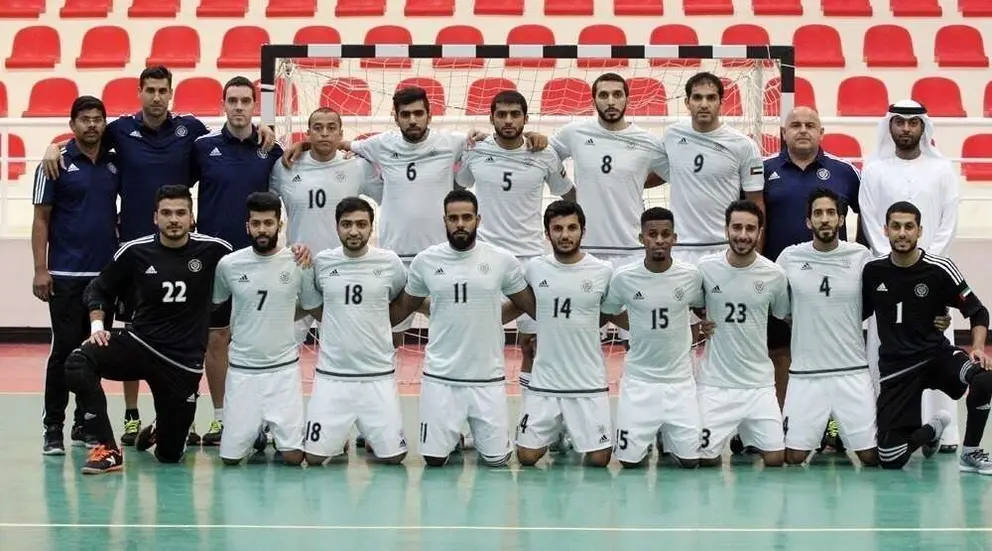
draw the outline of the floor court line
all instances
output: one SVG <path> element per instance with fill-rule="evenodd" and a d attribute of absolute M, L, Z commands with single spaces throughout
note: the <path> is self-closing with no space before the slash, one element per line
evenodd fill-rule
<path fill-rule="evenodd" d="M 992 533 L 992 527 L 804 527 L 763 528 L 709 527 L 602 527 L 532 526 L 406 526 L 284 525 L 188 524 L 102 524 L 72 523 L 0 523 L 0 529 L 47 529 L 58 528 L 81 529 L 132 529 L 171 530 L 258 530 L 346 532 L 365 531 L 386 531 L 390 532 L 409 531 L 531 532 L 660 533 L 869 533 Z"/>

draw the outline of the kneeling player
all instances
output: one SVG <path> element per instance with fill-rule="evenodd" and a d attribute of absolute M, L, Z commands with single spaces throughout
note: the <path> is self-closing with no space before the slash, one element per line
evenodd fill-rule
<path fill-rule="evenodd" d="M 781 466 L 784 462 L 784 436 L 781 413 L 774 388 L 774 368 L 767 352 L 767 322 L 769 313 L 783 320 L 789 312 L 788 286 L 785 273 L 771 261 L 757 254 L 755 248 L 763 227 L 764 215 L 756 204 L 748 200 L 733 202 L 725 211 L 726 235 L 730 245 L 726 252 L 704 258 L 698 267 L 703 279 L 707 316 L 715 323 L 714 334 L 706 348 L 699 376 L 698 392 L 703 429 L 701 435 L 701 465 L 709 466 L 718 465 L 725 447 L 738 428 L 744 445 L 758 449 L 766 466 Z"/>
<path fill-rule="evenodd" d="M 989 323 L 988 310 L 970 288 L 958 269 L 950 259 L 925 252 L 917 247 L 922 231 L 920 210 L 909 202 L 897 202 L 887 209 L 885 232 L 891 246 L 890 255 L 866 264 L 862 275 L 863 317 L 876 316 L 880 341 L 879 353 L 880 391 L 877 399 L 878 453 L 882 468 L 902 468 L 917 448 L 922 448 L 927 458 L 937 450 L 942 433 L 950 422 L 949 413 L 941 412 L 921 427 L 921 397 L 924 389 L 941 390 L 956 401 L 966 393 L 967 419 L 959 467 L 961 471 L 992 475 L 992 460 L 980 447 L 992 400 L 992 363 L 984 351 Z M 949 306 L 957 309 L 971 322 L 972 348 L 970 354 L 953 346 L 933 323 L 934 317 L 944 314 Z"/>
<path fill-rule="evenodd" d="M 307 409 L 307 423 L 304 439 L 307 464 L 318 465 L 345 452 L 352 426 L 356 425 L 377 459 L 383 463 L 400 464 L 408 453 L 394 371 L 395 352 L 390 325 L 390 304 L 400 293 L 406 283 L 406 272 L 400 259 L 394 252 L 369 246 L 368 241 L 373 230 L 374 210 L 367 201 L 357 196 L 344 198 L 337 204 L 335 216 L 341 247 L 325 250 L 317 255 L 310 287 L 304 294 L 301 306 L 321 321 L 322 332 L 313 390 Z"/>
<path fill-rule="evenodd" d="M 248 213 L 247 230 L 251 238 L 251 246 L 225 256 L 219 263 L 214 281 L 213 300 L 217 305 L 232 299 L 232 338 L 225 386 L 224 409 L 225 426 L 218 453 L 225 464 L 236 465 L 252 451 L 261 425 L 269 426 L 284 463 L 298 466 L 303 459 L 304 412 L 299 358 L 293 326 L 298 299 L 312 273 L 297 266 L 293 251 L 287 248 L 277 248 L 279 232 L 282 228 L 280 199 L 267 191 L 250 194 L 247 201 Z"/>
<path fill-rule="evenodd" d="M 702 279 L 696 267 L 672 259 L 671 250 L 677 240 L 673 214 L 668 209 L 653 207 L 641 214 L 641 239 L 645 248 L 644 261 L 620 267 L 612 276 L 603 311 L 618 315 L 625 307 L 630 335 L 630 349 L 627 353 L 617 409 L 614 453 L 624 467 L 635 467 L 644 464 L 659 431 L 666 450 L 681 467 L 693 468 L 698 465 L 700 437 L 700 419 L 691 359 L 690 307 L 703 307 Z"/>

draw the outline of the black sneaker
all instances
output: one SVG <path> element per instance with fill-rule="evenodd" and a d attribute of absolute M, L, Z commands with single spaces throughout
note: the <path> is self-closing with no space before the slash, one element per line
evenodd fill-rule
<path fill-rule="evenodd" d="M 91 435 L 85 433 L 82 425 L 75 425 L 72 429 L 71 434 L 71 438 L 73 446 L 85 447 L 89 449 L 93 449 L 99 445 L 99 442 Z"/>
<path fill-rule="evenodd" d="M 941 445 L 939 448 L 939 453 L 944 454 L 952 454 L 956 453 L 958 449 L 958 445 Z"/>
<path fill-rule="evenodd" d="M 202 440 L 200 436 L 195 429 L 195 425 L 191 425 L 186 444 L 189 446 L 198 446 L 201 444 Z"/>
<path fill-rule="evenodd" d="M 85 465 L 81 468 L 82 474 L 101 474 L 109 472 L 118 471 L 123 469 L 123 455 L 121 451 L 116 449 L 111 449 L 104 445 L 99 445 L 90 452 Z"/>
<path fill-rule="evenodd" d="M 125 446 L 134 446 L 136 438 L 142 427 L 142 423 L 140 419 L 125 419 L 124 430 L 121 439 L 121 444 Z"/>
<path fill-rule="evenodd" d="M 45 428 L 42 455 L 65 455 L 65 451 L 63 429 L 63 425 L 51 425 Z"/>
<path fill-rule="evenodd" d="M 260 429 L 256 438 L 253 444 L 253 447 L 256 451 L 258 453 L 264 454 L 268 441 L 268 437 L 266 433 L 265 429 Z"/>
<path fill-rule="evenodd" d="M 218 446 L 222 438 L 223 430 L 223 422 L 215 419 L 211 423 L 207 432 L 202 435 L 202 446 Z"/>
<path fill-rule="evenodd" d="M 154 445 L 155 445 L 157 439 L 156 437 L 155 422 L 153 422 L 141 430 L 137 435 L 134 442 L 135 449 L 138 451 L 145 451 Z"/>

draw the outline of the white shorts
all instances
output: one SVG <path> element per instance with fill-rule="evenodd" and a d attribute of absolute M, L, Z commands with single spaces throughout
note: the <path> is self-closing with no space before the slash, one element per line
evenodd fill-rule
<path fill-rule="evenodd" d="M 618 460 L 629 463 L 639 463 L 647 454 L 655 441 L 657 432 L 661 430 L 665 450 L 682 459 L 698 459 L 701 433 L 699 409 L 695 381 L 691 378 L 685 381 L 666 383 L 647 382 L 624 376 L 621 381 L 616 417 L 614 453 Z"/>
<path fill-rule="evenodd" d="M 516 446 L 535 450 L 544 448 L 553 443 L 564 429 L 568 430 L 574 449 L 582 454 L 612 448 L 612 426 L 609 399 L 606 393 L 576 397 L 561 397 L 542 395 L 529 392 L 523 394 L 523 406 L 521 410 L 521 416 L 516 429 Z"/>
<path fill-rule="evenodd" d="M 839 426 L 841 438 L 846 448 L 856 451 L 866 450 L 876 447 L 876 414 L 874 390 L 870 375 L 867 370 L 819 376 L 790 376 L 784 408 L 786 448 L 807 451 L 819 448 L 828 420 L 832 416 Z"/>
<path fill-rule="evenodd" d="M 738 431 L 745 446 L 752 446 L 763 452 L 779 451 L 785 449 L 783 422 L 774 387 L 752 388 L 725 388 L 699 384 L 698 395 L 701 417 L 701 430 L 700 458 L 712 459 L 720 456 L 731 438 Z"/>
<path fill-rule="evenodd" d="M 314 379 L 313 391 L 307 407 L 307 428 L 304 439 L 305 453 L 323 457 L 334 457 L 343 453 L 345 445 L 349 439 L 352 426 L 357 425 L 359 431 L 371 446 L 376 457 L 383 458 L 394 457 L 407 452 L 400 402 L 395 377 L 369 380 L 339 380 L 317 373 Z"/>
<path fill-rule="evenodd" d="M 423 456 L 446 457 L 453 453 L 460 442 L 463 426 L 468 423 L 477 453 L 485 458 L 500 459 L 510 453 L 507 398 L 504 384 L 484 386 L 459 386 L 446 384 L 424 377 L 421 384 L 420 407 L 420 451 Z"/>
<path fill-rule="evenodd" d="M 224 403 L 224 428 L 219 451 L 220 458 L 238 460 L 248 456 L 263 424 L 268 424 L 278 451 L 303 450 L 304 410 L 300 364 L 295 363 L 291 367 L 255 372 L 234 368 L 229 369 L 226 376 Z"/>

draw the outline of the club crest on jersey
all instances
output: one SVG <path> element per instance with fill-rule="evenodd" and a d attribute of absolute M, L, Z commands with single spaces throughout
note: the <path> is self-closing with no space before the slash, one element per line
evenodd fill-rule
<path fill-rule="evenodd" d="M 269 155 L 268 156 L 268 152 L 265 151 L 260 148 L 256 150 L 256 156 L 261 159 L 267 159 Z"/>
<path fill-rule="evenodd" d="M 279 274 L 279 280 L 281 284 L 287 284 L 291 281 L 291 276 L 289 272 L 288 271 L 284 271 Z"/>
<path fill-rule="evenodd" d="M 831 175 L 828 169 L 824 168 L 817 169 L 816 175 L 820 180 L 824 181 L 829 180 Z"/>
<path fill-rule="evenodd" d="M 765 286 L 764 282 L 760 281 L 756 282 L 755 281 L 754 288 L 755 292 L 759 294 L 763 293 Z"/>
<path fill-rule="evenodd" d="M 436 156 L 438 153 L 436 149 L 431 149 L 428 153 L 429 156 L 432 157 Z"/>
<path fill-rule="evenodd" d="M 927 296 L 929 292 L 928 286 L 924 283 L 920 283 L 915 286 L 914 291 L 915 295 L 920 298 L 923 298 Z"/>
<path fill-rule="evenodd" d="M 581 290 L 584 292 L 588 293 L 593 291 L 593 282 L 590 280 L 583 280 L 580 285 Z"/>
<path fill-rule="evenodd" d="M 199 272 L 203 269 L 203 265 L 201 261 L 197 259 L 193 259 L 188 262 L 188 268 L 191 272 L 195 273 Z"/>
<path fill-rule="evenodd" d="M 175 135 L 180 138 L 184 137 L 188 135 L 188 130 L 184 125 L 180 125 L 176 127 L 175 131 Z"/>
<path fill-rule="evenodd" d="M 376 278 L 380 278 L 382 275 L 382 270 L 377 268 L 373 270 L 373 276 Z"/>
<path fill-rule="evenodd" d="M 344 172 L 335 172 L 334 178 L 338 183 L 342 183 L 346 180 L 347 176 Z"/>
<path fill-rule="evenodd" d="M 628 142 L 625 143 L 625 146 L 627 150 L 634 150 L 636 147 L 636 143 L 628 141 Z"/>
<path fill-rule="evenodd" d="M 480 274 L 484 275 L 488 274 L 491 270 L 491 266 L 487 263 L 483 262 L 479 264 L 478 263 L 477 268 Z"/>
<path fill-rule="evenodd" d="M 108 163 L 107 166 L 108 171 L 112 174 L 117 175 L 118 171 L 117 167 L 112 163 Z"/>
<path fill-rule="evenodd" d="M 673 297 L 676 301 L 681 302 L 684 298 L 685 294 L 682 288 L 676 288 L 673 292 Z"/>

